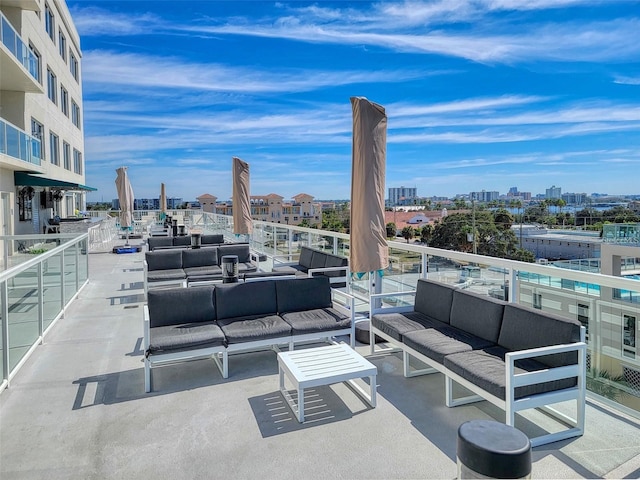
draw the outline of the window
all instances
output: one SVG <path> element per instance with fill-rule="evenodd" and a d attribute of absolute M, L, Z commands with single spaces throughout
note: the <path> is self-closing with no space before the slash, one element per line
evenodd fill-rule
<path fill-rule="evenodd" d="M 70 67 L 70 71 L 73 77 L 76 81 L 79 81 L 79 66 L 78 61 L 76 57 L 72 51 L 70 51 L 70 61 L 69 63 Z"/>
<path fill-rule="evenodd" d="M 61 56 L 66 63 L 67 60 L 67 45 L 66 38 L 62 31 L 63 30 L 59 30 L 58 37 L 58 43 L 60 56 Z"/>
<path fill-rule="evenodd" d="M 72 100 L 71 105 L 72 109 L 71 114 L 72 112 L 72 122 L 77 128 L 81 129 L 80 109 L 76 102 Z"/>
<path fill-rule="evenodd" d="M 48 93 L 48 97 L 53 103 L 57 105 L 57 80 L 55 74 L 47 67 L 47 75 Z"/>
<path fill-rule="evenodd" d="M 636 336 L 636 317 L 629 315 L 623 315 L 623 355 L 628 357 L 635 358 Z"/>
<path fill-rule="evenodd" d="M 45 4 L 45 29 L 47 33 L 51 40 L 55 42 L 55 18 L 53 12 L 48 4 Z"/>
<path fill-rule="evenodd" d="M 32 73 L 35 73 L 35 77 L 38 82 L 42 84 L 41 73 L 41 56 L 37 49 L 31 44 L 29 44 L 29 49 L 33 55 L 35 62 L 34 68 L 32 69 Z"/>
<path fill-rule="evenodd" d="M 82 174 L 82 153 L 78 151 L 78 150 L 74 148 L 73 150 L 74 162 L 74 172 L 78 174 Z"/>
<path fill-rule="evenodd" d="M 71 169 L 71 149 L 70 144 L 65 141 L 64 143 L 63 141 L 63 164 L 65 169 L 70 171 Z"/>
<path fill-rule="evenodd" d="M 44 158 L 44 146 L 43 142 L 44 138 L 44 128 L 43 124 L 32 118 L 31 123 L 32 136 L 36 138 L 40 141 L 39 145 L 34 145 L 34 152 L 33 152 L 36 157 L 41 159 Z M 37 153 L 35 150 L 37 147 Z"/>
<path fill-rule="evenodd" d="M 533 296 L 533 308 L 538 309 L 542 309 L 542 295 L 538 293 L 534 293 Z"/>
<path fill-rule="evenodd" d="M 69 97 L 68 92 L 61 84 L 60 93 L 60 104 L 62 112 L 68 117 L 69 115 Z"/>
<path fill-rule="evenodd" d="M 54 165 L 59 166 L 59 137 L 51 131 L 50 133 L 50 162 Z"/>

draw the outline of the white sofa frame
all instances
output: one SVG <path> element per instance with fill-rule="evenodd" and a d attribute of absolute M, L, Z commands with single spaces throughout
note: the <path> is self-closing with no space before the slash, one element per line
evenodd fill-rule
<path fill-rule="evenodd" d="M 278 352 L 280 345 L 287 345 L 289 350 L 294 350 L 295 344 L 323 341 L 330 343 L 338 343 L 332 338 L 341 335 L 350 335 L 350 347 L 355 349 L 355 297 L 345 292 L 331 288 L 333 307 L 341 313 L 350 317 L 351 327 L 299 335 L 291 335 L 269 339 L 231 344 L 207 348 L 196 348 L 176 352 L 145 354 L 144 364 L 145 374 L 145 392 L 149 393 L 152 388 L 151 368 L 206 358 L 212 358 L 225 380 L 229 375 L 229 354 L 247 353 L 271 349 Z M 150 341 L 150 322 L 148 305 L 144 305 L 143 314 L 143 340 L 144 352 L 148 352 Z"/>
<path fill-rule="evenodd" d="M 505 424 L 515 427 L 515 413 L 534 408 L 542 410 L 568 426 L 567 429 L 530 438 L 533 447 L 583 435 L 584 431 L 586 403 L 586 330 L 584 326 L 580 327 L 580 341 L 571 344 L 550 346 L 506 353 L 505 362 L 505 400 L 499 398 L 447 368 L 442 364 L 426 356 L 376 328 L 371 323 L 370 330 L 370 354 L 388 353 L 401 351 L 403 355 L 403 369 L 405 378 L 439 372 L 445 376 L 445 403 L 447 407 L 454 407 L 486 400 L 505 411 Z M 526 358 L 533 358 L 545 355 L 575 351 L 578 355 L 577 364 L 517 374 L 515 370 L 515 361 Z M 568 378 L 577 378 L 577 386 L 552 392 L 533 395 L 519 399 L 515 399 L 515 389 L 519 387 Z M 414 306 L 386 307 L 382 304 L 384 298 L 416 295 L 416 291 L 376 294 L 371 295 L 370 319 L 377 313 L 404 313 L 413 311 Z M 548 406 L 567 401 L 576 401 L 576 416 L 572 417 Z M 453 398 L 454 381 L 471 391 L 475 395 Z M 429 367 L 420 369 L 413 369 L 409 363 L 412 356 Z M 382 338 L 393 347 L 376 349 L 375 336 Z"/>

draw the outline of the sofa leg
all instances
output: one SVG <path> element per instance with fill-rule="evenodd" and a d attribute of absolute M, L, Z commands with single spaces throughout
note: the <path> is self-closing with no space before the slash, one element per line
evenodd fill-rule
<path fill-rule="evenodd" d="M 145 393 L 147 393 L 151 392 L 152 385 L 151 384 L 151 368 L 149 360 L 145 358 L 144 365 L 145 389 Z"/>
<path fill-rule="evenodd" d="M 472 403 L 474 403 L 485 400 L 481 396 L 477 395 L 471 395 L 454 399 L 453 392 L 453 381 L 450 377 L 445 377 L 445 402 L 446 406 L 450 408 Z"/>
<path fill-rule="evenodd" d="M 421 369 L 417 369 L 411 370 L 410 362 L 410 358 L 409 352 L 403 351 L 403 364 L 404 376 L 407 378 L 425 375 L 430 374 L 437 373 L 439 372 L 435 368 L 429 367 Z"/>
<path fill-rule="evenodd" d="M 211 358 L 212 358 L 219 370 L 223 378 L 228 378 L 228 352 L 224 351 L 220 353 L 214 353 Z M 222 357 L 222 362 L 220 359 L 220 354 Z"/>

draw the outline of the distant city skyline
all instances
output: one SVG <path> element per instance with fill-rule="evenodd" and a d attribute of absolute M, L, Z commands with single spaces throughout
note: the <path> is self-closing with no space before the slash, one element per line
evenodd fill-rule
<path fill-rule="evenodd" d="M 640 50 L 637 32 L 640 10 L 636 1 L 559 0 L 517 1 L 480 0 L 389 2 L 244 2 L 210 1 L 173 2 L 69 0 L 68 5 L 82 39 L 86 183 L 99 189 L 88 196 L 89 201 L 115 197 L 115 168 L 126 164 L 136 197 L 158 197 L 161 181 L 167 185 L 167 195 L 189 199 L 208 191 L 221 199 L 231 198 L 231 157 L 238 156 L 250 164 L 252 194 L 278 193 L 289 199 L 302 191 L 323 199 L 348 199 L 351 185 L 351 96 L 364 96 L 385 107 L 388 117 L 386 188 L 404 185 L 418 188 L 422 196 L 448 196 L 481 190 L 505 192 L 515 184 L 536 195 L 555 183 L 568 192 L 609 192 L 623 195 L 637 192 L 636 172 L 640 163 Z"/>

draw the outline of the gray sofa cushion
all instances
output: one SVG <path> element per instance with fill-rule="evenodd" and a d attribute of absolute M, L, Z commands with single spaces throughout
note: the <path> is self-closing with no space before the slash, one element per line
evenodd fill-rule
<path fill-rule="evenodd" d="M 191 245 L 191 236 L 183 235 L 185 236 L 181 236 L 173 237 L 173 245 L 176 246 L 182 247 L 186 247 Z"/>
<path fill-rule="evenodd" d="M 493 343 L 497 343 L 503 316 L 504 308 L 504 302 L 485 296 L 463 291 L 457 290 L 453 293 L 452 306 L 450 316 L 450 324 L 453 326 Z"/>
<path fill-rule="evenodd" d="M 504 358 L 507 350 L 498 346 L 485 349 L 453 354 L 445 357 L 444 364 L 446 368 L 499 398 L 505 400 L 505 385 L 506 379 Z M 516 388 L 515 393 L 516 399 L 528 396 L 572 387 L 577 384 L 577 379 L 565 379 Z M 543 363 L 527 359 L 516 362 L 516 373 L 530 372 L 547 368 Z"/>
<path fill-rule="evenodd" d="M 332 308 L 322 308 L 281 314 L 282 318 L 291 326 L 294 335 L 301 334 L 314 333 L 339 329 L 345 329 L 351 326 L 350 318 L 344 315 Z"/>
<path fill-rule="evenodd" d="M 160 290 L 149 290 L 148 295 L 148 304 L 150 323 L 150 328 L 169 325 L 177 325 L 189 323 L 208 322 L 216 319 L 216 313 L 213 302 L 213 286 L 203 286 L 190 288 L 176 288 Z"/>
<path fill-rule="evenodd" d="M 219 320 L 239 317 L 276 315 L 277 311 L 275 280 L 266 280 L 261 282 L 231 283 L 217 285 L 214 292 L 217 317 Z"/>
<path fill-rule="evenodd" d="M 454 289 L 447 285 L 426 279 L 419 279 L 417 284 L 414 310 L 423 314 L 433 319 L 446 323 L 450 323 L 449 319 L 453 296 Z"/>
<path fill-rule="evenodd" d="M 446 355 L 490 347 L 493 343 L 472 334 L 443 323 L 438 322 L 434 328 L 430 328 L 407 332 L 403 336 L 403 343 L 410 347 L 443 365 Z"/>
<path fill-rule="evenodd" d="M 243 263 L 239 263 L 238 266 L 238 272 L 241 273 L 247 273 L 256 272 L 257 270 L 257 266 L 253 263 L 249 262 L 245 262 Z"/>
<path fill-rule="evenodd" d="M 330 254 L 326 254 L 325 267 L 339 267 L 348 265 L 348 259 L 344 257 L 340 257 L 335 255 Z M 330 277 L 344 277 L 346 274 L 346 270 L 338 270 L 340 271 L 326 272 L 323 274 Z"/>
<path fill-rule="evenodd" d="M 220 327 L 214 322 L 203 322 L 199 323 L 195 323 L 161 326 L 150 329 L 150 342 L 149 349 L 150 353 L 173 352 L 191 350 L 195 348 L 208 348 L 222 346 L 226 345 L 226 339 Z"/>
<path fill-rule="evenodd" d="M 251 263 L 250 252 L 249 244 L 242 244 L 230 244 L 220 245 L 218 248 L 218 254 L 219 262 L 221 262 L 221 258 L 226 255 L 234 255 L 238 256 L 238 263 Z"/>
<path fill-rule="evenodd" d="M 223 244 L 224 242 L 224 236 L 221 234 L 209 234 L 205 235 L 201 235 L 201 244 Z"/>
<path fill-rule="evenodd" d="M 320 276 L 311 278 L 285 279 L 279 280 L 275 282 L 278 313 L 283 314 L 284 313 L 315 309 L 328 308 L 332 306 L 331 291 L 329 280 L 327 277 Z"/>
<path fill-rule="evenodd" d="M 228 344 L 233 344 L 254 341 L 264 340 L 272 338 L 287 337 L 291 335 L 291 326 L 280 317 L 275 315 L 256 315 L 244 317 L 227 318 L 217 321 L 225 335 Z M 253 282 L 252 285 L 255 285 L 270 282 Z"/>
<path fill-rule="evenodd" d="M 214 266 L 212 265 L 219 266 L 218 255 L 218 248 L 208 248 L 206 249 L 186 249 L 182 251 L 182 264 L 184 269 L 195 267 Z"/>
<path fill-rule="evenodd" d="M 147 275 L 147 282 L 155 282 L 177 280 L 186 279 L 186 274 L 183 269 L 169 269 L 165 270 L 148 271 Z"/>
<path fill-rule="evenodd" d="M 182 269 L 182 250 L 158 250 L 160 251 L 145 252 L 145 259 L 148 266 L 148 270 L 157 270 Z"/>
<path fill-rule="evenodd" d="M 313 249 L 303 246 L 300 250 L 299 261 L 298 259 L 298 264 L 303 267 L 303 271 L 308 270 L 311 266 L 312 259 L 313 253 Z"/>
<path fill-rule="evenodd" d="M 222 278 L 222 268 L 216 265 L 206 266 L 186 268 L 184 270 L 186 274 L 190 280 L 194 277 L 218 277 Z"/>
<path fill-rule="evenodd" d="M 547 346 L 573 343 L 580 340 L 580 323 L 576 320 L 564 318 L 537 310 L 513 304 L 506 304 L 504 311 L 503 320 L 498 341 L 499 345 L 510 351 L 522 350 Z M 574 364 L 577 362 L 577 352 L 570 352 L 566 354 L 559 354 L 537 357 L 538 361 L 552 367 Z"/>
<path fill-rule="evenodd" d="M 169 247 L 173 246 L 172 237 L 149 237 L 147 241 L 150 252 L 157 248 L 164 247 Z"/>
<path fill-rule="evenodd" d="M 292 274 L 306 277 L 306 271 L 302 271 L 307 269 L 299 265 L 282 265 L 280 266 L 274 266 L 272 269 L 273 272 Z"/>
<path fill-rule="evenodd" d="M 313 250 L 311 262 L 309 269 L 319 268 L 323 268 L 325 267 L 327 255 L 323 252 L 315 250 Z"/>
<path fill-rule="evenodd" d="M 390 313 L 374 314 L 371 322 L 372 325 L 396 340 L 402 342 L 405 333 L 412 331 L 435 327 L 436 323 L 421 313 L 415 312 L 397 313 Z"/>

